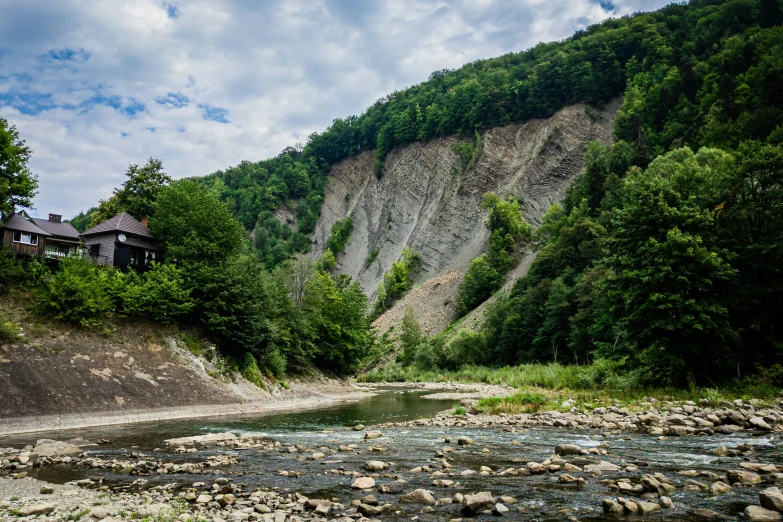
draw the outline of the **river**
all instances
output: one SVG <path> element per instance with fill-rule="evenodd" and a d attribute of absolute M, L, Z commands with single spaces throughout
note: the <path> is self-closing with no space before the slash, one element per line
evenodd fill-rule
<path fill-rule="evenodd" d="M 702 437 L 663 437 L 536 427 L 515 433 L 496 429 L 434 428 L 383 428 L 384 437 L 367 443 L 362 441 L 363 432 L 343 429 L 358 424 L 372 425 L 432 416 L 441 411 L 452 408 L 457 402 L 422 399 L 422 392 L 386 391 L 368 400 L 321 409 L 238 418 L 220 418 L 154 423 L 80 430 L 66 433 L 42 434 L 3 440 L 0 445 L 21 445 L 46 436 L 62 439 L 76 437 L 110 439 L 110 443 L 86 448 L 89 453 L 111 458 L 142 452 L 145 459 L 184 462 L 200 461 L 221 452 L 237 456 L 239 463 L 222 469 L 223 475 L 252 487 L 276 487 L 285 492 L 299 492 L 312 498 L 339 498 L 345 505 L 368 494 L 352 490 L 350 476 L 325 473 L 333 469 L 362 471 L 366 460 L 381 460 L 395 463 L 391 472 L 410 482 L 405 489 L 428 488 L 436 498 L 451 496 L 458 492 L 490 491 L 494 496 L 509 495 L 520 501 L 505 518 L 513 520 L 604 520 L 600 499 L 615 496 L 599 479 L 627 477 L 636 482 L 641 474 L 660 472 L 680 486 L 689 478 L 676 473 L 686 468 L 723 474 L 730 469 L 737 469 L 742 458 L 719 458 L 710 451 L 721 444 L 731 446 L 747 442 L 754 447 L 751 457 L 754 462 L 783 464 L 779 434 Z M 530 461 L 541 462 L 552 455 L 555 444 L 570 443 L 589 449 L 603 442 L 609 443 L 609 455 L 600 458 L 622 465 L 632 463 L 639 466 L 638 472 L 616 472 L 597 477 L 573 473 L 590 479 L 585 486 L 559 484 L 558 473 L 528 476 L 492 475 L 459 476 L 460 471 L 488 466 L 496 471 L 521 466 Z M 731 493 L 715 496 L 705 492 L 687 491 L 680 487 L 670 495 L 677 507 L 648 516 L 644 519 L 698 520 L 689 515 L 689 508 L 699 507 L 714 510 L 731 520 L 739 520 L 741 511 L 749 504 L 758 504 L 758 487 L 735 486 Z M 257 433 L 274 440 L 300 446 L 300 453 L 209 448 L 193 454 L 175 454 L 163 442 L 168 438 L 226 431 Z M 60 465 L 33 469 L 31 476 L 58 483 L 83 478 L 103 478 L 105 482 L 129 484 L 138 477 Z M 458 482 L 457 487 L 435 487 L 431 475 L 407 471 L 418 466 L 433 465 L 434 454 L 448 446 L 454 451 L 446 454 L 458 476 L 445 477 Z M 388 520 L 408 520 L 415 514 L 422 520 L 448 520 L 460 517 L 458 505 L 437 507 L 433 513 L 419 513 L 408 505 L 405 516 L 383 515 Z M 204 475 L 145 475 L 149 485 L 177 482 L 183 485 L 205 480 Z M 374 493 L 380 502 L 398 504 L 399 495 Z M 333 452 L 340 444 L 359 444 L 356 452 Z M 457 447 L 456 438 L 465 435 L 474 439 L 473 446 Z M 326 457 L 318 461 L 306 458 L 316 451 L 325 451 Z M 279 476 L 278 470 L 296 470 L 298 478 Z M 386 449 L 381 454 L 369 451 L 371 445 Z M 709 486 L 712 480 L 695 478 Z"/>

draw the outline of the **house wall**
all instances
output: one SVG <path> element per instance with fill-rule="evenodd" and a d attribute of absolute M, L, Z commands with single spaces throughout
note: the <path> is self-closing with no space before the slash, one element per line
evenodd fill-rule
<path fill-rule="evenodd" d="M 52 257 L 61 257 L 57 255 L 58 249 L 58 245 L 68 245 L 68 256 L 78 256 L 78 244 L 72 244 L 68 242 L 51 238 L 47 238 L 45 242 L 45 252 L 47 256 Z"/>
<path fill-rule="evenodd" d="M 114 262 L 114 252 L 116 236 L 116 232 L 108 232 L 110 233 L 91 235 L 85 238 L 85 255 L 89 257 L 90 250 L 90 246 L 96 244 L 100 245 L 99 257 L 96 261 L 101 264 L 112 266 Z"/>
<path fill-rule="evenodd" d="M 13 230 L 5 229 L 3 231 L 3 241 L 5 245 L 18 254 L 28 256 L 35 256 L 39 257 L 43 256 L 45 245 L 45 238 L 40 236 L 39 237 L 39 244 L 36 246 L 13 242 Z"/>

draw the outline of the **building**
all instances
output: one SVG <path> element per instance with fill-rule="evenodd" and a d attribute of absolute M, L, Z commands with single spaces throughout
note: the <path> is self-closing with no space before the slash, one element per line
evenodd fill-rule
<path fill-rule="evenodd" d="M 1 225 L 2 229 L 3 243 L 10 249 L 20 255 L 29 256 L 55 258 L 62 258 L 82 255 L 81 242 L 78 231 L 69 223 L 62 221 L 62 216 L 57 214 L 49 214 L 48 219 L 33 218 L 23 210 L 9 216 Z"/>
<path fill-rule="evenodd" d="M 81 235 L 85 245 L 85 254 L 99 264 L 113 266 L 141 268 L 147 267 L 150 263 L 161 260 L 161 253 L 157 244 L 146 225 L 146 218 L 141 222 L 124 212 L 88 230 Z"/>

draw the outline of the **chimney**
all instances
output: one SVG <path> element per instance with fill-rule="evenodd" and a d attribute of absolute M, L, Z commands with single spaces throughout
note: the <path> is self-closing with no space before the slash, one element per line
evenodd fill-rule
<path fill-rule="evenodd" d="M 142 225 L 144 225 L 146 228 L 148 225 L 148 216 L 143 216 L 140 221 Z"/>
<path fill-rule="evenodd" d="M 50 213 L 48 219 L 48 221 L 56 223 L 61 223 L 62 217 L 61 215 L 54 214 Z"/>

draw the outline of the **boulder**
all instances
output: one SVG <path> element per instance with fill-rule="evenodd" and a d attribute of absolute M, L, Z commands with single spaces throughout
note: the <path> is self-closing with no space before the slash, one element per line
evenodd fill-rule
<path fill-rule="evenodd" d="M 659 499 L 658 504 L 664 509 L 670 509 L 674 508 L 674 504 L 671 498 L 667 496 L 661 496 Z"/>
<path fill-rule="evenodd" d="M 725 494 L 731 491 L 731 486 L 723 481 L 717 481 L 710 486 L 710 492 L 715 495 Z"/>
<path fill-rule="evenodd" d="M 688 513 L 691 517 L 698 520 L 709 521 L 717 521 L 721 518 L 717 512 L 704 508 L 694 508 L 688 511 Z"/>
<path fill-rule="evenodd" d="M 783 495 L 777 487 L 770 487 L 759 491 L 759 497 L 761 506 L 767 509 L 779 512 L 783 512 Z"/>
<path fill-rule="evenodd" d="M 385 462 L 379 461 L 366 461 L 364 467 L 367 471 L 381 471 L 385 470 L 387 466 Z"/>
<path fill-rule="evenodd" d="M 391 483 L 380 484 L 377 489 L 379 493 L 392 494 L 396 494 L 400 493 L 404 490 L 405 482 L 396 481 Z"/>
<path fill-rule="evenodd" d="M 71 444 L 63 441 L 57 441 L 49 439 L 42 439 L 37 441 L 33 451 L 41 457 L 58 457 L 70 455 L 77 455 L 82 453 L 82 449 L 77 446 Z"/>
<path fill-rule="evenodd" d="M 370 477 L 361 477 L 356 479 L 355 479 L 351 486 L 352 489 L 356 489 L 361 490 L 375 488 L 375 480 Z"/>
<path fill-rule="evenodd" d="M 779 512 L 767 509 L 760 506 L 750 505 L 744 511 L 745 516 L 752 522 L 774 522 L 783 521 L 783 516 Z"/>
<path fill-rule="evenodd" d="M 383 437 L 383 434 L 379 431 L 369 431 L 365 433 L 364 439 L 370 440 L 371 439 L 377 439 Z"/>
<path fill-rule="evenodd" d="M 53 504 L 45 503 L 47 504 L 39 504 L 24 506 L 18 509 L 19 516 L 28 516 L 47 515 L 51 513 L 55 510 L 56 506 Z"/>
<path fill-rule="evenodd" d="M 639 512 L 645 514 L 654 512 L 662 510 L 662 506 L 657 503 L 642 501 L 635 501 L 639 507 Z"/>
<path fill-rule="evenodd" d="M 756 416 L 747 419 L 751 426 L 757 429 L 771 432 L 772 428 L 763 418 Z"/>
<path fill-rule="evenodd" d="M 492 510 L 492 513 L 497 516 L 502 516 L 508 513 L 509 512 L 509 508 L 505 506 L 505 505 L 501 503 L 496 503 Z"/>
<path fill-rule="evenodd" d="M 210 434 L 188 437 L 178 438 L 165 440 L 166 444 L 176 446 L 199 444 L 205 445 L 208 444 L 215 444 L 221 442 L 233 442 L 237 439 L 236 435 L 230 432 L 220 433 Z"/>
<path fill-rule="evenodd" d="M 605 472 L 618 471 L 621 469 L 620 466 L 611 463 L 607 461 L 601 461 L 597 464 L 592 464 L 584 466 L 584 471 L 588 473 L 597 471 L 600 472 Z"/>
<path fill-rule="evenodd" d="M 304 504 L 307 509 L 311 510 L 315 510 L 319 506 L 324 505 L 331 508 L 331 503 L 329 500 L 321 499 L 307 499 Z"/>
<path fill-rule="evenodd" d="M 383 512 L 383 508 L 379 506 L 374 506 L 362 503 L 357 506 L 357 511 L 362 515 L 366 517 L 373 517 L 379 515 Z"/>
<path fill-rule="evenodd" d="M 555 446 L 555 453 L 560 456 L 575 455 L 582 455 L 582 449 L 580 446 L 572 444 L 559 444 Z"/>
<path fill-rule="evenodd" d="M 463 446 L 465 445 L 469 445 L 473 444 L 473 440 L 469 437 L 465 436 L 460 436 L 457 440 L 458 445 Z"/>
<path fill-rule="evenodd" d="M 416 489 L 400 497 L 400 502 L 405 503 L 432 505 L 437 504 L 435 499 L 430 492 L 424 489 Z"/>
<path fill-rule="evenodd" d="M 606 498 L 602 500 L 602 507 L 605 514 L 610 515 L 622 515 L 625 510 L 623 505 L 616 501 L 612 499 Z"/>
<path fill-rule="evenodd" d="M 484 510 L 492 508 L 496 502 L 490 492 L 480 492 L 472 495 L 465 495 L 462 502 L 463 507 L 462 512 L 468 515 L 474 515 Z"/>
<path fill-rule="evenodd" d="M 752 484 L 759 483 L 762 481 L 761 477 L 757 474 L 749 471 L 741 470 L 728 470 L 727 473 L 727 477 L 730 484 L 738 483 L 745 484 Z"/>

